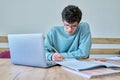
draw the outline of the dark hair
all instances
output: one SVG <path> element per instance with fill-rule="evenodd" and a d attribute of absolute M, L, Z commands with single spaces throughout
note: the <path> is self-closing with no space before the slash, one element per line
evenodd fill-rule
<path fill-rule="evenodd" d="M 82 12 L 77 6 L 71 5 L 69 5 L 63 9 L 62 14 L 62 19 L 68 22 L 69 23 L 74 23 L 76 21 L 79 23 L 81 21 L 82 17 Z"/>

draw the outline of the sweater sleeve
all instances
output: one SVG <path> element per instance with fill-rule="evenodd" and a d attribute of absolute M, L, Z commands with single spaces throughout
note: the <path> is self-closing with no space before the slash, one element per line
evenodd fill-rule
<path fill-rule="evenodd" d="M 80 35 L 81 38 L 80 39 L 78 49 L 75 51 L 68 52 L 62 53 L 61 54 L 65 56 L 67 58 L 74 58 L 78 59 L 85 58 L 89 57 L 89 55 L 92 43 L 91 35 L 88 23 L 86 26 L 88 27 L 85 29 L 83 29 L 82 35 Z"/>
<path fill-rule="evenodd" d="M 47 35 L 44 42 L 45 44 L 46 57 L 47 60 L 52 60 L 52 56 L 54 53 L 51 48 L 52 40 L 52 35 L 51 31 L 52 33 L 51 29 L 47 34 Z"/>

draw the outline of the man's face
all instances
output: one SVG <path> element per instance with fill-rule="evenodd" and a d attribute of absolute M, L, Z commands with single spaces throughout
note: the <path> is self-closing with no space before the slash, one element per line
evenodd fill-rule
<path fill-rule="evenodd" d="M 65 30 L 67 34 L 74 34 L 74 33 L 76 30 L 79 23 L 77 21 L 73 23 L 69 23 L 64 20 L 63 19 L 64 29 Z"/>

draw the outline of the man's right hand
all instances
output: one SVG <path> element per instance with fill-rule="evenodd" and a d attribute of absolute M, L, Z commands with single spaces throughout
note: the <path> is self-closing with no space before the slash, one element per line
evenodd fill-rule
<path fill-rule="evenodd" d="M 62 55 L 58 53 L 54 53 L 52 57 L 52 61 L 60 61 L 64 59 L 65 57 Z"/>

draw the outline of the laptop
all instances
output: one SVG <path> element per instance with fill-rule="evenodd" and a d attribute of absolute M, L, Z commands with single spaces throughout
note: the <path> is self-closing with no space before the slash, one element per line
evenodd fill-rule
<path fill-rule="evenodd" d="M 49 67 L 55 65 L 53 62 L 49 61 L 46 60 L 45 53 L 44 45 L 43 34 L 41 33 L 35 33 L 31 34 L 8 34 L 8 42 L 10 51 L 11 61 L 13 64 L 16 64 L 29 66 L 44 67 Z"/>

